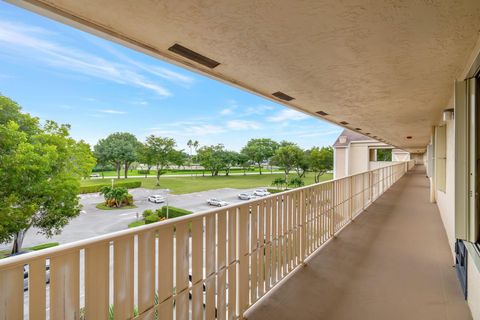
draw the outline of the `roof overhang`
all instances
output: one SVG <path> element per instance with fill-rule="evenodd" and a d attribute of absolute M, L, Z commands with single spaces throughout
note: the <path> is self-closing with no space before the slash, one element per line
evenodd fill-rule
<path fill-rule="evenodd" d="M 274 3 L 266 1 L 205 1 L 97 0 L 18 0 L 10 2 L 162 59 L 175 63 L 281 103 L 287 106 L 341 125 L 377 136 L 387 143 L 412 152 L 423 152 L 430 139 L 431 127 L 439 122 L 442 110 L 450 107 L 454 81 L 463 69 L 477 41 L 480 24 L 480 0 L 440 1 L 410 1 L 404 2 L 343 0 L 320 1 L 314 0 L 297 2 L 281 0 Z M 212 69 L 168 49 L 177 43 L 221 64 Z M 271 94 L 281 92 L 295 99 L 286 101 Z"/>

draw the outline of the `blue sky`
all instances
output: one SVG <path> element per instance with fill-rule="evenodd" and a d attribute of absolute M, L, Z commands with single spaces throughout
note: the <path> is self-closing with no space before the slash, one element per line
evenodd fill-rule
<path fill-rule="evenodd" d="M 295 111 L 265 99 L 181 68 L 34 14 L 0 1 L 0 93 L 13 99 L 23 106 L 24 110 L 44 120 L 48 119 L 71 124 L 73 138 L 84 140 L 93 145 L 101 138 L 118 131 L 129 131 L 142 140 L 149 134 L 174 137 L 179 148 L 186 148 L 187 139 L 196 139 L 203 145 L 222 143 L 229 149 L 238 151 L 251 138 L 267 137 L 278 141 L 287 140 L 297 143 L 304 148 L 332 144 L 341 131 L 339 127 Z"/>

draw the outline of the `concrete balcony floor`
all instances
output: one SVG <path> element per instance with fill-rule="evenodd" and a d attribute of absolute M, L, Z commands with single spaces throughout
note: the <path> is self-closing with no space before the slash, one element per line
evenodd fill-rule
<path fill-rule="evenodd" d="M 307 265 L 299 270 L 245 313 L 248 320 L 267 319 L 281 320 L 286 319 L 304 320 L 311 319 L 436 319 L 471 319 L 470 311 L 464 299 L 453 266 L 453 260 L 439 212 L 435 204 L 429 203 L 429 188 L 424 166 L 417 166 L 393 186 L 351 224 L 308 261 Z"/>

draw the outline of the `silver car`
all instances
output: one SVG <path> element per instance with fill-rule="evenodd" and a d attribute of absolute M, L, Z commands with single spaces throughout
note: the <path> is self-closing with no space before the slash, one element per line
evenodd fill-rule
<path fill-rule="evenodd" d="M 255 195 L 247 193 L 240 193 L 238 196 L 239 199 L 242 200 L 248 200 L 255 199 L 256 197 Z"/>
<path fill-rule="evenodd" d="M 211 205 L 212 206 L 216 206 L 220 207 L 229 205 L 229 203 L 225 201 L 214 198 L 212 198 L 207 200 L 207 204 Z"/>

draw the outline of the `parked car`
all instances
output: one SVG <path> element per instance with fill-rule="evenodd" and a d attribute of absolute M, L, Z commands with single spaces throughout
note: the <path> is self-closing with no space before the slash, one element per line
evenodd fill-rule
<path fill-rule="evenodd" d="M 253 194 L 253 195 L 261 197 L 266 196 L 272 194 L 265 189 L 256 189 Z"/>
<path fill-rule="evenodd" d="M 165 202 L 165 197 L 164 197 L 160 195 L 151 195 L 148 197 L 148 201 L 150 202 L 157 203 L 161 203 Z"/>
<path fill-rule="evenodd" d="M 100 177 L 101 176 L 97 173 L 94 173 L 89 176 L 95 178 Z"/>
<path fill-rule="evenodd" d="M 255 199 L 256 197 L 255 195 L 247 193 L 240 193 L 238 196 L 239 199 L 242 200 L 248 200 Z"/>
<path fill-rule="evenodd" d="M 28 290 L 29 280 L 29 267 L 30 266 L 26 265 L 24 267 L 24 291 L 26 291 Z M 50 266 L 48 261 L 45 268 L 46 268 L 45 280 L 46 284 L 49 284 L 50 282 Z"/>
<path fill-rule="evenodd" d="M 207 204 L 211 205 L 212 206 L 216 206 L 220 207 L 229 205 L 229 203 L 225 201 L 214 198 L 212 198 L 207 200 Z"/>

